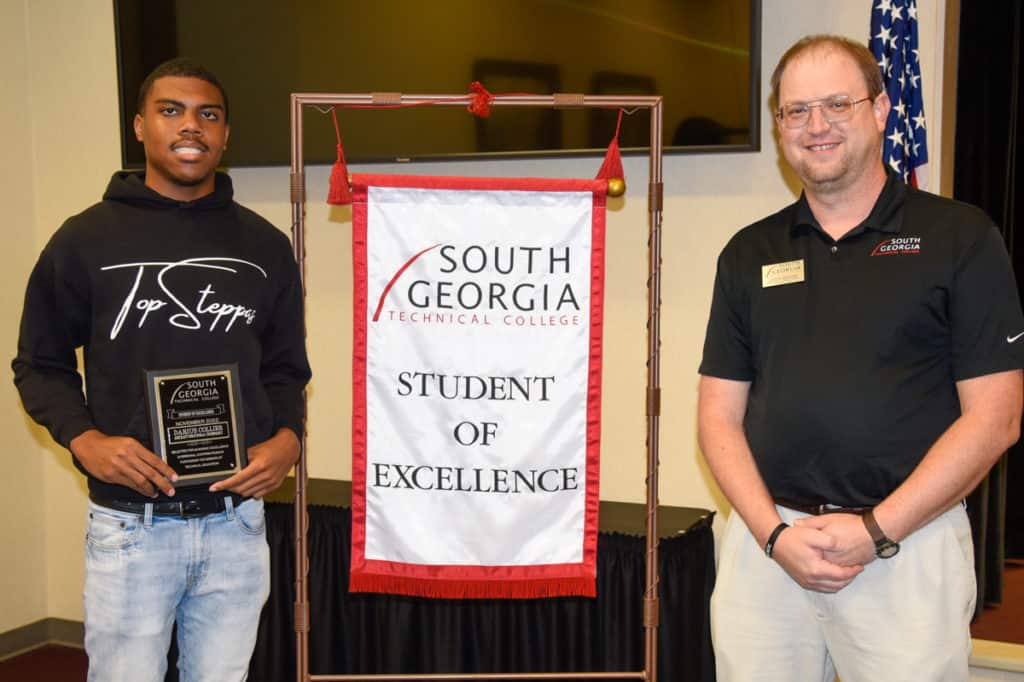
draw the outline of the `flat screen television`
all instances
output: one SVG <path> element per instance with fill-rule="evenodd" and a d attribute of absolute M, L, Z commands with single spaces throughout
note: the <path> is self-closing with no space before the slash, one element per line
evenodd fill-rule
<path fill-rule="evenodd" d="M 185 55 L 208 67 L 223 82 L 231 103 L 231 143 L 223 161 L 228 166 L 289 165 L 289 94 L 293 92 L 467 94 L 470 82 L 479 81 L 492 93 L 661 95 L 664 99 L 663 135 L 666 152 L 753 151 L 759 148 L 761 0 L 634 0 L 628 3 L 593 0 L 319 0 L 221 2 L 208 0 L 114 0 L 125 168 L 144 166 L 143 150 L 131 130 L 139 85 L 150 70 L 167 59 Z M 616 111 L 496 107 L 485 120 L 452 106 L 338 111 L 348 162 L 603 153 L 614 131 Z M 336 135 L 329 115 L 310 109 L 304 113 L 304 157 L 309 164 L 334 161 Z M 625 151 L 644 151 L 649 142 L 649 116 L 625 116 L 619 141 Z"/>

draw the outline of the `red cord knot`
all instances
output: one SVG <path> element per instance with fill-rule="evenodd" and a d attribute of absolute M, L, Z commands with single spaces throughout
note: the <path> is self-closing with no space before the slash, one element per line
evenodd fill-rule
<path fill-rule="evenodd" d="M 494 97 L 479 81 L 475 81 L 470 84 L 470 90 L 473 94 L 473 98 L 467 108 L 470 113 L 483 118 L 488 118 L 491 112 L 490 107 Z"/>

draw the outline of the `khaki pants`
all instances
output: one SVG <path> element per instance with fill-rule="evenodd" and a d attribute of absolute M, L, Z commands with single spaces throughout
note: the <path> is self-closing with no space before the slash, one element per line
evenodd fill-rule
<path fill-rule="evenodd" d="M 730 516 L 720 552 L 718 577 L 710 606 L 718 682 L 832 682 L 837 673 L 844 682 L 966 682 L 970 649 L 969 623 L 974 609 L 976 589 L 970 528 L 965 509 L 959 504 L 904 540 L 896 557 L 872 561 L 852 583 L 836 594 L 823 594 L 803 589 L 771 559 L 767 558 L 737 514 Z M 806 514 L 779 507 L 783 520 L 789 522 Z"/>

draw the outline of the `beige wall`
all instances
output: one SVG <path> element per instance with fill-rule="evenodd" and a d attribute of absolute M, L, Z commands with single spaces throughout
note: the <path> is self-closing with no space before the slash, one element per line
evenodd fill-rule
<path fill-rule="evenodd" d="M 40 575 L 47 565 L 46 539 L 41 524 L 45 516 L 44 461 L 11 381 L 0 381 L 0 432 L 5 433 L 0 490 L 0 543 L 4 556 L 0 591 L 0 632 L 47 616 L 47 585 Z M 4 163 L 0 164 L 0 205 L 4 206 L 3 231 L 8 266 L 0 269 L 0 285 L 7 294 L 0 301 L 0 325 L 4 329 L 3 361 L 13 355 L 24 283 L 36 251 L 32 178 L 33 156 L 29 134 L 31 128 L 28 82 L 26 19 L 24 2 L 5 1 L 0 7 L 0 82 L 4 83 L 6 105 L 0 109 L 0 128 L 6 131 Z"/>
<path fill-rule="evenodd" d="M 13 296 L 3 305 L 1 322 L 13 351 L 21 293 L 31 260 L 63 219 L 98 199 L 111 171 L 118 166 L 117 103 L 112 10 L 109 0 L 2 0 L 3 78 L 10 105 L 0 116 L 8 133 L 7 149 L 31 164 L 31 172 L 16 171 L 0 185 L 0 203 L 7 211 L 8 248 L 16 251 L 15 265 L 4 273 Z M 795 198 L 782 176 L 766 110 L 761 153 L 666 157 L 665 164 L 661 474 L 661 501 L 668 504 L 723 509 L 722 500 L 701 463 L 695 436 L 696 377 L 717 252 L 737 229 Z M 4 552 L 18 561 L 5 563 L 4 573 L 18 589 L 0 590 L 0 632 L 46 616 L 80 620 L 84 489 L 65 452 L 49 444 L 25 421 L 10 389 L 0 387 L 10 440 L 0 491 Z M 640 502 L 644 496 L 644 434 L 646 267 L 646 159 L 626 159 L 628 196 L 610 207 L 607 241 L 609 255 L 604 386 L 602 498 Z M 309 422 L 310 469 L 313 476 L 349 479 L 350 277 L 349 211 L 325 207 L 327 168 L 309 168 L 307 244 L 309 350 L 314 369 Z M 867 36 L 869 3 L 849 0 L 764 0 L 763 83 L 783 48 L 806 32 L 838 32 L 862 39 Z M 373 170 L 440 174 L 593 176 L 600 159 L 544 161 L 513 161 L 382 167 Z M 238 199 L 286 230 L 290 221 L 287 168 L 233 170 Z M 938 130 L 936 73 L 941 73 L 942 0 L 919 0 L 924 84 L 930 129 Z M 20 240 L 13 233 L 18 224 L 28 226 Z"/>
<path fill-rule="evenodd" d="M 0 320 L 13 356 L 24 285 L 39 250 L 64 218 L 97 200 L 112 169 L 118 164 L 117 103 L 111 4 L 99 1 L 84 3 L 41 0 L 3 0 L 4 85 L 9 105 L 2 114 L 8 136 L 5 147 L 15 153 L 4 166 L 5 179 L 0 185 L 0 202 L 5 207 L 6 249 L 13 265 L 3 271 L 8 291 Z M 8 438 L 0 502 L 3 506 L 4 586 L 0 604 L 0 632 L 46 617 L 81 619 L 82 536 L 85 499 L 83 479 L 71 465 L 69 455 L 49 441 L 48 435 L 25 417 L 10 383 L 3 382 L 0 396 L 10 408 L 3 411 Z"/>

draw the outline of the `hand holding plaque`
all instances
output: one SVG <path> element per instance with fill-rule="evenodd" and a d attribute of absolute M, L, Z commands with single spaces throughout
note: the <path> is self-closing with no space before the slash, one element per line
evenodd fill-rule
<path fill-rule="evenodd" d="M 146 372 L 146 392 L 154 451 L 179 475 L 179 485 L 200 485 L 228 478 L 246 466 L 247 461 L 244 443 L 244 425 L 237 364 L 168 370 L 151 370 Z"/>

